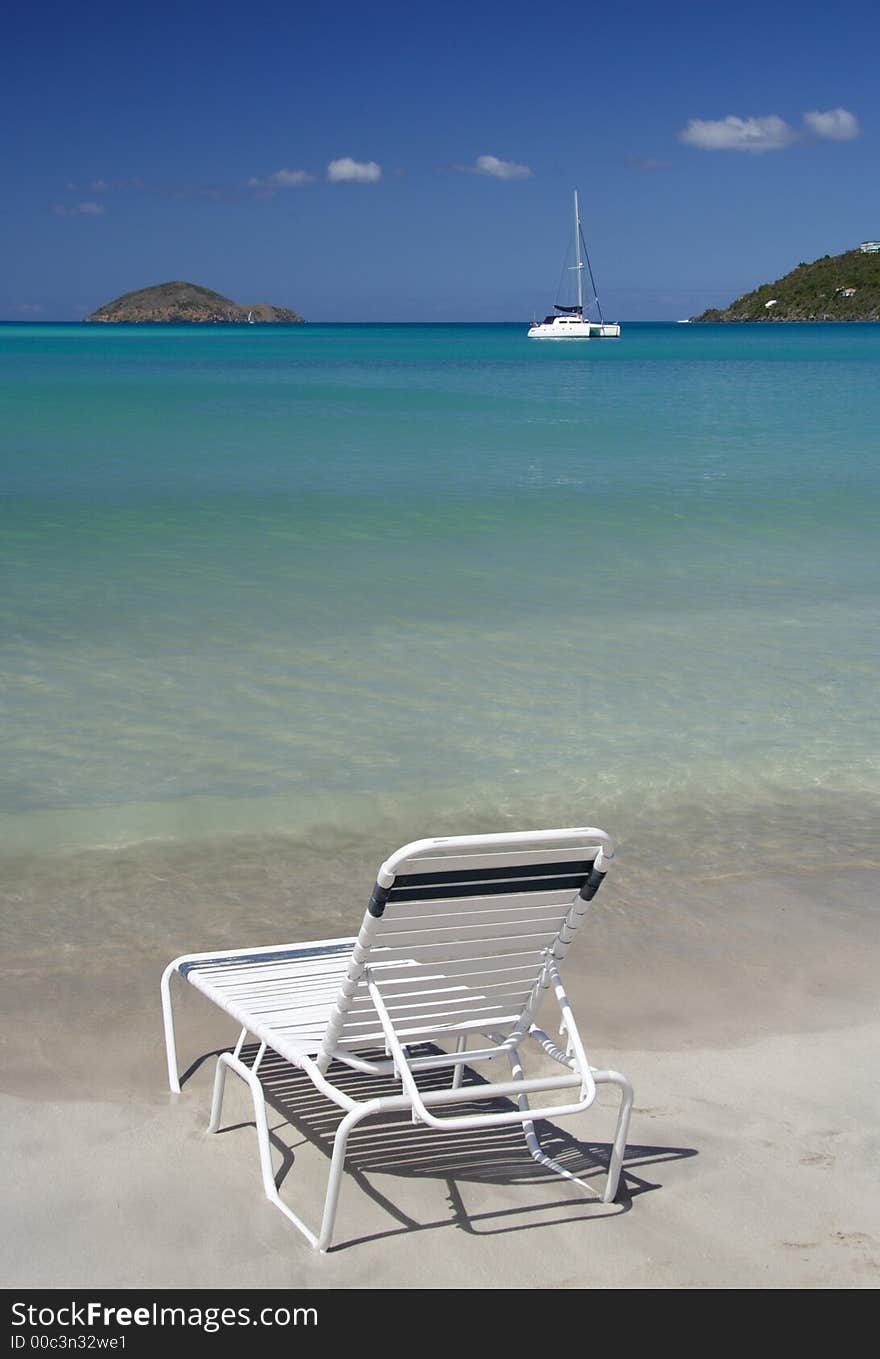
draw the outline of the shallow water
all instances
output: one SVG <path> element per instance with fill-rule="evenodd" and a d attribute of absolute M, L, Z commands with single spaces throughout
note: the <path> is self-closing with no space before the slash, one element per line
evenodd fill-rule
<path fill-rule="evenodd" d="M 877 817 L 876 636 L 880 326 L 626 326 L 621 341 L 568 346 L 525 341 L 523 326 L 307 326 L 287 329 L 0 326 L 0 443 L 3 487 L 0 677 L 5 735 L 0 811 L 5 847 L 32 876 L 46 852 L 174 841 L 191 846 L 190 872 L 285 842 L 293 862 L 309 841 L 372 853 L 419 834 L 588 822 L 610 830 L 646 881 L 659 862 L 711 876 L 757 861 L 782 869 L 871 860 Z"/>

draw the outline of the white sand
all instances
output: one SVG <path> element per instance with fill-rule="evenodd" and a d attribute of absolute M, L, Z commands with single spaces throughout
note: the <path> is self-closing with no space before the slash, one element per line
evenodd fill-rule
<path fill-rule="evenodd" d="M 322 1257 L 262 1198 L 247 1093 L 232 1080 L 225 1122 L 240 1125 L 213 1138 L 204 1134 L 213 1064 L 202 1064 L 178 1098 L 165 1093 L 157 978 L 172 949 L 150 961 L 139 953 L 108 974 L 21 958 L 4 993 L 19 1006 L 19 1023 L 7 1022 L 3 1127 L 3 1278 L 7 1286 L 627 1287 L 876 1287 L 880 1277 L 876 980 L 879 948 L 872 874 L 851 872 L 833 878 L 797 877 L 690 884 L 685 894 L 670 885 L 652 902 L 609 880 L 566 974 L 594 1062 L 626 1070 L 637 1089 L 622 1203 L 604 1206 L 536 1168 L 512 1137 L 466 1150 L 423 1129 L 376 1130 L 354 1148 L 355 1174 L 345 1176 L 334 1251 Z M 307 1219 L 318 1220 L 327 1159 L 321 1146 L 272 1116 L 294 1159 L 281 1191 Z M 181 1010 L 181 1044 L 189 1060 L 229 1040 L 229 1029 L 220 1014 L 187 988 Z M 613 1123 L 611 1099 L 600 1109 L 559 1125 L 574 1137 L 607 1142 Z"/>

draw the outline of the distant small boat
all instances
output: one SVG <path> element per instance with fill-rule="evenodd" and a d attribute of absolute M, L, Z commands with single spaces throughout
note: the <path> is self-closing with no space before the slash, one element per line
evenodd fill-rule
<path fill-rule="evenodd" d="M 247 317 L 247 324 L 255 324 L 253 317 L 253 312 L 249 310 Z"/>
<path fill-rule="evenodd" d="M 603 315 L 580 223 L 578 193 L 574 190 L 575 241 L 575 270 L 577 283 L 577 303 L 573 305 L 563 305 L 558 302 L 554 303 L 554 311 L 559 314 L 547 316 L 541 323 L 534 321 L 527 334 L 529 338 L 554 339 L 582 339 L 619 337 L 621 332 L 620 324 L 605 322 Z M 598 320 L 593 322 L 585 313 L 583 294 L 583 272 L 585 267 L 581 257 L 582 245 L 587 270 L 589 274 Z"/>

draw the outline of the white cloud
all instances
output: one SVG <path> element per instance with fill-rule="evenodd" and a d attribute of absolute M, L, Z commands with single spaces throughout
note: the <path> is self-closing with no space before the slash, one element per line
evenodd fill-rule
<path fill-rule="evenodd" d="M 468 172 L 504 180 L 528 178 L 532 176 L 532 169 L 527 165 L 503 160 L 491 155 L 479 155 L 472 166 L 460 167 Z"/>
<path fill-rule="evenodd" d="M 803 113 L 804 122 L 816 136 L 825 139 L 840 141 L 852 140 L 860 135 L 861 130 L 857 117 L 841 106 L 825 112 L 815 111 Z"/>
<path fill-rule="evenodd" d="M 331 161 L 327 167 L 327 179 L 331 182 L 343 182 L 348 181 L 370 183 L 379 181 L 382 176 L 382 170 L 380 165 L 374 161 L 364 162 L 358 162 L 349 157 L 343 157 Z"/>
<path fill-rule="evenodd" d="M 280 188 L 301 187 L 314 182 L 314 176 L 303 170 L 294 170 L 283 168 L 264 178 L 252 177 L 248 182 L 248 187 L 273 189 Z"/>
<path fill-rule="evenodd" d="M 679 132 L 678 137 L 681 142 L 705 150 L 732 150 L 758 153 L 785 148 L 797 139 L 797 134 L 783 119 L 776 115 L 742 118 L 732 115 L 718 120 L 690 119 L 685 128 Z"/>
<path fill-rule="evenodd" d="M 88 201 L 70 205 L 52 204 L 50 210 L 53 214 L 60 216 L 95 215 L 102 215 L 106 212 L 104 205 L 93 201 Z"/>
<path fill-rule="evenodd" d="M 282 168 L 271 176 L 272 181 L 282 187 L 299 187 L 313 182 L 314 176 L 303 170 L 293 170 Z"/>

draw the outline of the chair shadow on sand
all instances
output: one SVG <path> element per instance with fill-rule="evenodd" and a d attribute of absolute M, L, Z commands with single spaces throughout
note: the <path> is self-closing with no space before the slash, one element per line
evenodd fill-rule
<path fill-rule="evenodd" d="M 591 1221 L 628 1212 L 636 1198 L 663 1185 L 637 1171 L 698 1155 L 697 1149 L 628 1144 L 615 1202 L 601 1202 L 601 1181 L 608 1169 L 611 1143 L 581 1140 L 544 1118 L 535 1122 L 542 1150 L 568 1172 L 587 1181 L 596 1176 L 597 1198 L 587 1197 L 579 1186 L 569 1186 L 570 1197 L 483 1212 L 468 1212 L 458 1184 L 542 1185 L 554 1190 L 561 1188 L 559 1176 L 538 1164 L 529 1153 L 520 1126 L 509 1124 L 465 1133 L 415 1125 L 407 1113 L 368 1119 L 351 1133 L 344 1170 L 360 1190 L 401 1225 L 343 1241 L 329 1248 L 334 1251 L 397 1235 L 454 1226 L 473 1235 L 493 1235 L 575 1221 Z M 274 1179 L 279 1193 L 295 1164 L 297 1148 L 311 1144 L 329 1157 L 343 1111 L 321 1095 L 307 1077 L 269 1049 L 259 1070 L 267 1104 L 283 1120 L 270 1130 L 270 1140 L 281 1162 Z M 427 1223 L 412 1217 L 369 1179 L 374 1175 L 392 1175 L 421 1180 L 445 1180 L 450 1215 Z M 328 1074 L 347 1094 L 357 1099 L 396 1094 L 400 1087 L 390 1078 L 379 1082 L 334 1062 Z M 449 1073 L 423 1073 L 418 1082 L 423 1089 L 444 1088 Z M 516 1108 L 507 1098 L 480 1102 L 479 1108 L 502 1112 Z M 466 1066 L 461 1088 L 488 1084 L 479 1073 Z M 181 1080 L 186 1083 L 201 1066 L 220 1054 L 214 1051 L 195 1060 Z M 227 1133 L 256 1127 L 251 1119 L 220 1128 Z M 418 1055 L 438 1054 L 443 1050 L 428 1042 L 419 1046 Z M 241 1056 L 250 1066 L 258 1045 L 243 1048 Z M 475 1103 L 461 1106 L 462 1114 L 478 1107 Z M 540 1221 L 521 1220 L 531 1214 L 541 1214 Z"/>

